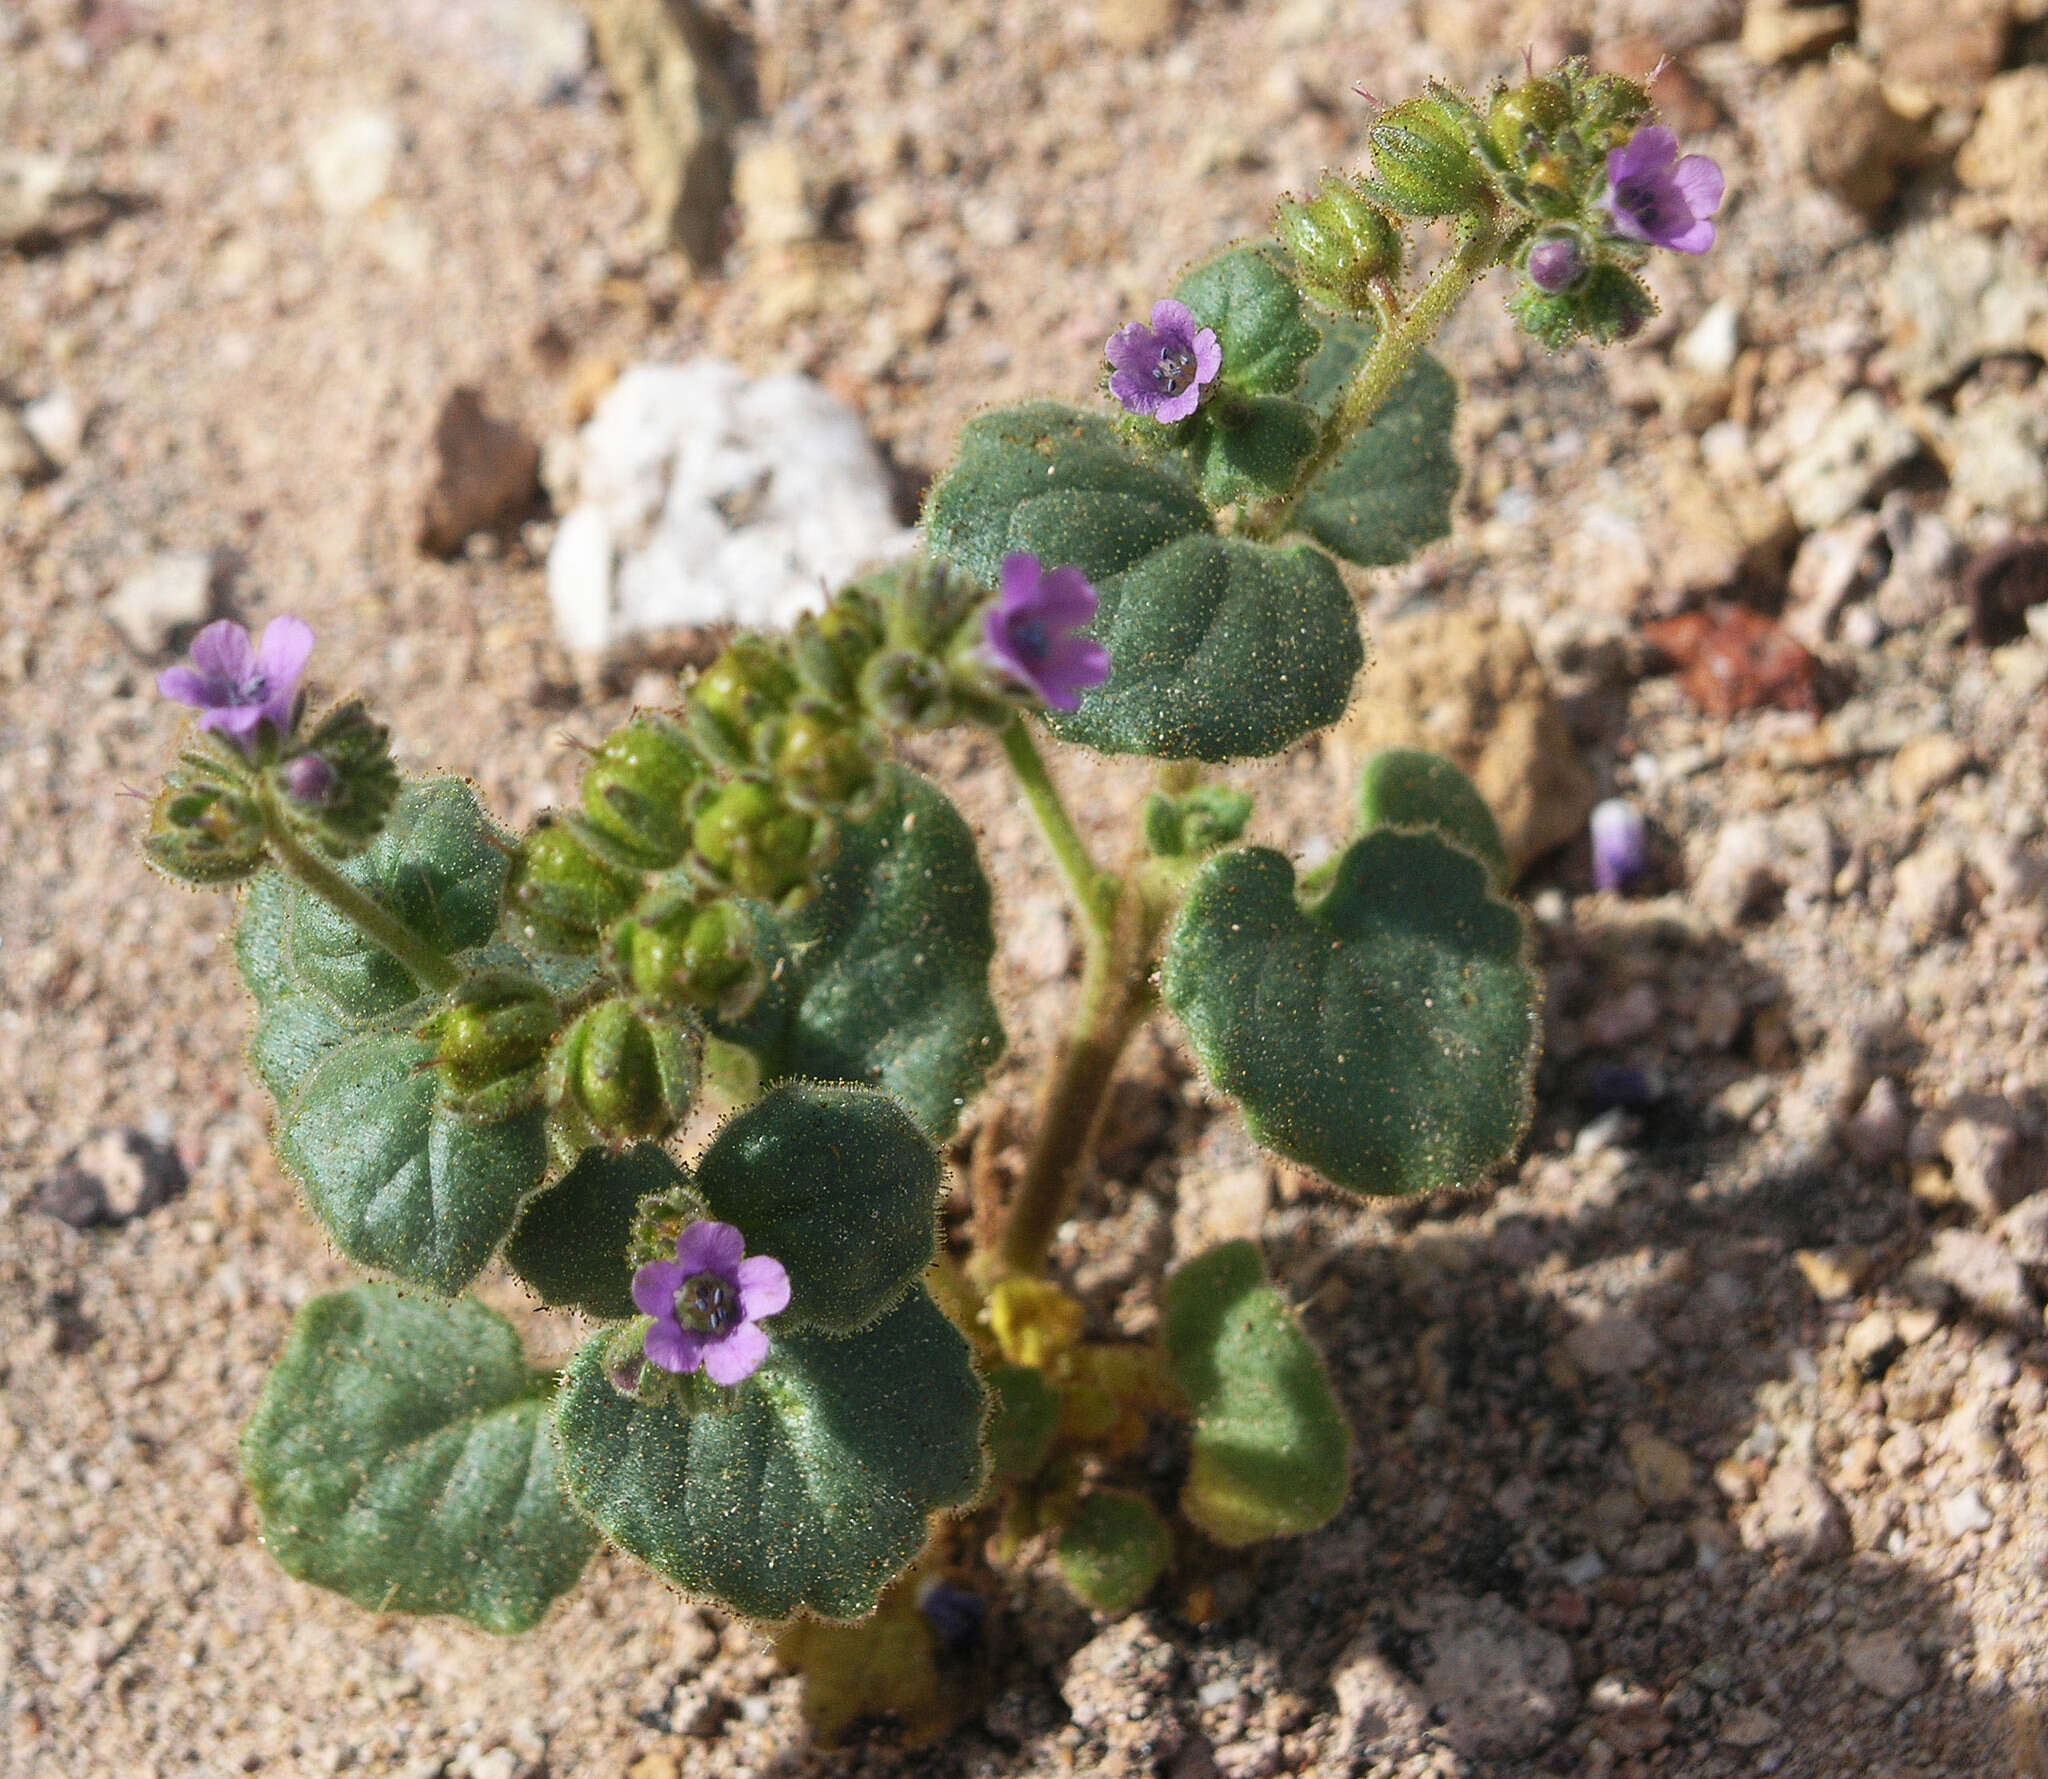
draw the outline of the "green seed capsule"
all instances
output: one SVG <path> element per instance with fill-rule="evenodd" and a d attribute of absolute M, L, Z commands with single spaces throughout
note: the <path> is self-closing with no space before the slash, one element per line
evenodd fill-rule
<path fill-rule="evenodd" d="M 435 1068 L 448 1103 L 460 1116 L 492 1121 L 509 1117 L 540 1102 L 542 1075 L 549 1048 L 561 1021 L 555 999 L 534 979 L 512 970 L 488 970 L 467 979 L 452 994 L 449 1004 L 420 1028 L 420 1035 L 436 1044 Z"/>
<path fill-rule="evenodd" d="M 1492 193 L 1485 170 L 1474 152 L 1463 107 L 1445 93 L 1437 92 L 1404 102 L 1385 113 L 1368 131 L 1378 183 L 1393 206 L 1405 214 L 1417 216 L 1473 215 L 1487 210 Z"/>
<path fill-rule="evenodd" d="M 687 848 L 690 833 L 686 807 L 692 790 L 704 773 L 704 764 L 683 728 L 668 717 L 646 712 L 612 734 L 597 752 L 583 780 L 582 798 L 589 839 L 617 863 L 638 870 L 663 870 L 678 863 Z"/>
<path fill-rule="evenodd" d="M 200 888 L 235 884 L 256 873 L 265 859 L 265 825 L 256 801 L 237 786 L 200 779 L 188 773 L 174 772 L 156 801 L 143 845 L 148 860 L 167 875 Z"/>
<path fill-rule="evenodd" d="M 1495 150 L 1510 164 L 1524 164 L 1533 146 L 1539 149 L 1572 118 L 1572 101 L 1564 84 L 1553 76 L 1535 78 L 1498 94 L 1489 105 L 1486 117 L 1486 135 Z"/>
<path fill-rule="evenodd" d="M 813 711 L 795 715 L 784 728 L 775 761 L 775 775 L 785 796 L 795 808 L 833 814 L 868 796 L 875 786 L 878 769 L 874 754 L 854 727 Z"/>
<path fill-rule="evenodd" d="M 928 656 L 899 648 L 878 653 L 869 663 L 861 678 L 861 705 L 886 727 L 901 730 L 932 730 L 950 725 L 958 716 L 945 667 Z"/>
<path fill-rule="evenodd" d="M 696 1094 L 702 1041 L 694 1026 L 650 1015 L 619 999 L 609 999 L 586 1012 L 561 1036 L 548 1062 L 546 1093 L 551 1104 L 571 1106 L 614 1144 L 661 1139 L 687 1116 Z"/>
<path fill-rule="evenodd" d="M 798 692 L 797 678 L 775 647 L 757 636 L 743 635 L 735 639 L 690 690 L 693 731 L 702 737 L 707 727 L 725 743 L 720 757 L 752 759 L 752 733 L 763 720 L 784 708 Z"/>
<path fill-rule="evenodd" d="M 615 930 L 615 967 L 639 997 L 653 1005 L 693 1008 L 729 1021 L 744 1017 L 767 982 L 756 925 L 739 904 L 723 898 L 700 906 L 684 895 L 664 906 L 646 907 Z"/>
<path fill-rule="evenodd" d="M 1327 177 L 1315 198 L 1306 203 L 1283 201 L 1277 211 L 1277 227 L 1296 264 L 1308 294 L 1327 307 L 1359 314 L 1371 310 L 1376 281 L 1399 275 L 1404 245 L 1401 233 L 1385 214 L 1373 206 L 1351 181 L 1334 175 Z"/>
<path fill-rule="evenodd" d="M 638 878 L 602 860 L 570 826 L 559 822 L 537 827 L 523 842 L 513 865 L 506 892 L 507 920 L 513 932 L 527 943 L 545 952 L 585 956 L 596 950 L 604 929 L 630 910 L 641 891 Z"/>
<path fill-rule="evenodd" d="M 817 819 L 789 806 L 772 787 L 747 779 L 727 784 L 700 810 L 693 827 L 693 846 L 698 860 L 713 880 L 746 895 L 773 902 L 809 882 L 819 835 Z"/>

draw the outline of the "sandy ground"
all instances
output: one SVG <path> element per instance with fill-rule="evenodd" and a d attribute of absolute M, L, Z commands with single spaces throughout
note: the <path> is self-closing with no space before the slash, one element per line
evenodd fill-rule
<path fill-rule="evenodd" d="M 719 349 L 754 369 L 807 368 L 861 408 L 914 491 L 981 404 L 1091 386 L 1101 340 L 1191 257 L 1257 227 L 1270 194 L 1358 155 L 1372 92 L 1507 63 L 1487 45 L 1424 42 L 1396 4 L 1205 5 L 1151 52 L 1108 51 L 1063 4 L 770 0 L 734 12 L 759 119 L 814 171 L 831 235 L 792 259 L 736 247 L 721 278 L 694 280 L 640 244 L 617 120 L 596 80 L 563 104 L 524 99 L 456 10 L 381 0 L 136 6 L 0 0 L 0 144 L 72 154 L 120 201 L 105 225 L 0 264 L 0 386 L 16 401 L 67 389 L 88 418 L 76 462 L 0 510 L 0 1760 L 7 1774 L 751 1775 L 906 1770 L 887 1733 L 837 1755 L 810 1749 L 790 1680 L 753 1635 L 602 1559 L 542 1635 L 502 1644 L 453 1623 L 379 1620 L 284 1578 L 256 1542 L 233 1445 L 295 1306 L 345 1277 L 266 1151 L 267 1103 L 239 1063 L 247 1015 L 226 948 L 230 906 L 151 879 L 133 837 L 178 720 L 103 610 L 121 576 L 159 550 L 232 550 L 238 614 L 303 613 L 321 633 L 316 681 L 365 693 L 398 729 L 405 764 L 468 773 L 510 821 L 563 796 L 573 755 L 630 708 L 636 674 L 586 686 L 550 642 L 539 566 L 523 546 L 443 566 L 412 551 L 420 443 L 447 388 L 469 381 L 539 435 L 563 425 L 587 362 Z M 1424 595 L 1524 617 L 1559 674 L 1572 622 L 1600 605 L 1623 638 L 1572 708 L 1588 760 L 1656 818 L 1661 896 L 1597 897 L 1571 848 L 1534 873 L 1557 1041 L 1528 1155 L 1491 1196 L 1364 1210 L 1282 1175 L 1266 1246 L 1327 1352 L 1360 1439 L 1352 1504 L 1326 1532 L 1162 1587 L 1150 1612 L 1106 1628 L 1019 1577 L 988 1717 L 906 1767 L 931 1773 L 1416 1774 L 1955 1775 L 2040 1771 L 2048 1354 L 2030 1284 L 2006 1308 L 1916 1282 L 1944 1235 L 1998 1243 L 1944 1118 L 1977 1094 L 2015 1131 L 2000 1200 L 2037 1183 L 2048 987 L 2038 863 L 2048 652 L 1965 642 L 1953 584 L 1866 649 L 1829 648 L 1836 716 L 1703 717 L 1627 642 L 1634 619 L 1679 603 L 1638 558 L 1673 541 L 1645 464 L 1700 423 L 1644 382 L 1710 300 L 1734 300 L 1758 354 L 1744 401 L 1761 436 L 1793 387 L 1883 385 L 1875 292 L 1894 247 L 1795 178 L 1771 123 L 1782 86 L 1722 46 L 1697 58 L 1738 197 L 1722 252 L 1661 273 L 1671 319 L 1619 364 L 1526 353 L 1487 299 L 1452 331 L 1475 467 L 1453 541 L 1364 592 L 1375 620 Z M 1177 1210 L 1257 1161 L 1161 1038 L 1147 1039 L 1090 1232 L 1065 1254 L 1105 1326 L 1144 1327 Z M 1019 1115 L 1061 1009 L 1069 947 L 1049 874 L 985 747 L 927 755 L 986 836 L 1007 935 L 998 982 L 1014 1046 L 992 1102 Z M 63 1156 L 96 1132 L 131 1128 L 176 1145 L 192 1183 L 175 1202 L 117 1228 L 75 1231 L 30 1204 Z M 405 142 L 387 198 L 347 223 L 311 203 L 301 150 L 326 119 L 357 106 L 396 118 Z M 1314 853 L 1345 825 L 1332 749 L 1261 771 L 1261 836 Z M 1971 769 L 1916 796 L 1897 787 L 1900 740 L 1941 728 L 1963 741 Z M 1655 1071 L 1664 1095 L 1642 1118 L 1594 1116 L 1588 1071 L 1606 1061 Z M 1459 1636 L 1500 1735 L 1514 1752 L 1457 1751 Z M 1876 1078 L 1902 1109 L 1898 1143 L 1849 1141 Z M 1769 857 L 1760 898 L 1726 889 L 1741 823 Z M 1956 855 L 1951 900 L 1902 869 L 1937 841 Z M 556 1351 L 569 1339 L 502 1285 L 491 1295 Z M 1515 1729 L 1517 1688 L 1540 1694 L 1539 1733 Z"/>

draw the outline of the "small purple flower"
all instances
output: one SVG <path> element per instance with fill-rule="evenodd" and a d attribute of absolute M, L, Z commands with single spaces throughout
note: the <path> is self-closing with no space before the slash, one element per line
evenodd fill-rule
<path fill-rule="evenodd" d="M 1164 299 L 1154 305 L 1150 327 L 1135 321 L 1122 328 L 1107 341 L 1106 354 L 1113 369 L 1110 390 L 1129 412 L 1150 417 L 1164 426 L 1189 418 L 1198 408 L 1204 388 L 1215 380 L 1222 365 L 1222 350 L 1214 330 L 1198 326 L 1190 309 L 1176 300 Z"/>
<path fill-rule="evenodd" d="M 758 1322 L 783 1312 L 790 1299 L 790 1283 L 783 1264 L 769 1256 L 744 1257 L 744 1238 L 736 1226 L 699 1219 L 680 1234 L 674 1261 L 652 1261 L 636 1270 L 631 1291 L 637 1307 L 655 1320 L 645 1335 L 644 1350 L 650 1363 L 672 1373 L 691 1373 L 701 1369 L 717 1385 L 734 1387 L 756 1371 L 769 1354 L 770 1341 Z"/>
<path fill-rule="evenodd" d="M 1101 644 L 1076 633 L 1096 616 L 1099 596 L 1078 568 L 1064 567 L 1047 571 L 1035 555 L 1020 552 L 1007 555 L 1002 563 L 1000 596 L 985 617 L 985 650 L 1002 671 L 1029 687 L 1052 708 L 1071 713 L 1079 708 L 1081 691 L 1103 684 L 1110 674 L 1110 655 Z"/>
<path fill-rule="evenodd" d="M 1586 258 L 1579 241 L 1569 234 L 1556 234 L 1539 239 L 1531 248 L 1526 258 L 1526 268 L 1531 284 L 1546 294 L 1557 294 L 1570 290 L 1580 282 L 1586 270 Z"/>
<path fill-rule="evenodd" d="M 1651 245 L 1690 254 L 1705 254 L 1714 244 L 1717 232 L 1711 220 L 1721 206 L 1726 184 L 1721 170 L 1711 158 L 1699 154 L 1678 158 L 1676 135 L 1666 127 L 1651 126 L 1638 131 L 1626 145 L 1611 152 L 1608 159 L 1609 188 L 1603 202 L 1619 235 Z"/>
<path fill-rule="evenodd" d="M 1603 800 L 1593 809 L 1589 820 L 1595 885 L 1602 891 L 1617 892 L 1625 889 L 1643 873 L 1649 863 L 1645 820 L 1633 805 L 1619 798 Z"/>
<path fill-rule="evenodd" d="M 172 667 L 158 677 L 160 694 L 203 711 L 199 726 L 224 733 L 248 751 L 261 724 L 269 722 L 280 736 L 289 732 L 299 683 L 314 644 L 312 628 L 296 617 L 282 616 L 266 625 L 260 644 L 253 644 L 246 628 L 226 619 L 209 624 L 196 635 L 190 651 L 193 665 Z"/>

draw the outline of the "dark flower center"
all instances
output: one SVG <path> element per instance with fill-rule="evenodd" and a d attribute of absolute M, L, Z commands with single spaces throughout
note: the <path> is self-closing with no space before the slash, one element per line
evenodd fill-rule
<path fill-rule="evenodd" d="M 715 1273 L 702 1273 L 685 1280 L 676 1295 L 674 1309 L 676 1320 L 682 1327 L 706 1334 L 724 1334 L 741 1320 L 742 1314 L 736 1287 L 727 1279 Z"/>
<path fill-rule="evenodd" d="M 1153 378 L 1158 390 L 1167 395 L 1177 395 L 1187 388 L 1195 373 L 1195 357 L 1190 349 L 1162 345 Z"/>
<path fill-rule="evenodd" d="M 1616 191 L 1617 206 L 1627 212 L 1647 234 L 1660 235 L 1689 219 L 1675 215 L 1677 194 L 1666 181 L 1643 177 L 1622 180 Z"/>
<path fill-rule="evenodd" d="M 1020 658 L 1032 664 L 1042 663 L 1049 654 L 1052 643 L 1051 634 L 1044 619 L 1033 616 L 1020 616 L 1012 620 L 1009 629 L 1011 645 Z"/>

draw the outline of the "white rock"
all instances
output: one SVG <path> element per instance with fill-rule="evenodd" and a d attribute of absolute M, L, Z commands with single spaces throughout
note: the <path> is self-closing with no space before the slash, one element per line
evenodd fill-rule
<path fill-rule="evenodd" d="M 1426 1603 L 1419 1641 L 1418 1679 L 1447 1743 L 1471 1759 L 1513 1758 L 1535 1753 L 1569 1721 L 1578 1706 L 1570 1647 L 1557 1633 L 1538 1626 L 1492 1595 L 1476 1600 L 1448 1594 Z"/>
<path fill-rule="evenodd" d="M 1929 839 L 1894 868 L 1890 918 L 1895 928 L 1912 941 L 1922 942 L 1941 937 L 1953 931 L 1964 913 L 1966 897 L 1965 862 L 1958 846 L 1944 838 Z"/>
<path fill-rule="evenodd" d="M 807 377 L 785 374 L 750 383 L 732 364 L 708 357 L 677 364 L 633 366 L 613 385 L 580 435 L 573 479 L 580 498 L 557 530 L 547 569 L 557 635 L 571 650 L 595 654 L 634 633 L 729 622 L 755 628 L 779 628 L 823 604 L 831 589 L 859 568 L 907 548 L 910 534 L 894 518 L 887 476 L 858 416 Z"/>
<path fill-rule="evenodd" d="M 342 220 L 356 215 L 380 199 L 388 189 L 401 147 L 401 133 L 395 118 L 383 111 L 359 107 L 339 114 L 327 121 L 304 145 L 303 161 L 316 206 L 327 216 Z"/>
<path fill-rule="evenodd" d="M 2048 517 L 2048 412 L 2015 394 L 2002 392 L 1989 396 L 1959 417 L 1953 430 L 1950 476 L 1953 492 L 1976 509 L 2034 524 Z"/>
<path fill-rule="evenodd" d="M 1662 1348 L 1648 1326 L 1635 1316 L 1623 1310 L 1601 1314 L 1581 1324 L 1566 1337 L 1564 1344 L 1567 1354 L 1581 1370 L 1595 1377 L 1612 1377 L 1633 1374 L 1656 1360 Z"/>
<path fill-rule="evenodd" d="M 1740 316 L 1736 306 L 1725 298 L 1713 303 L 1673 348 L 1673 358 L 1683 368 L 1703 376 L 1725 376 L 1732 372 L 1740 346 Z"/>
<path fill-rule="evenodd" d="M 104 613 L 131 645 L 144 654 L 164 653 L 176 646 L 187 632 L 206 622 L 213 612 L 222 566 L 220 558 L 213 552 L 170 552 L 161 554 L 127 577 L 108 599 Z"/>
<path fill-rule="evenodd" d="M 1969 1534 L 1988 1530 L 1994 1522 L 1994 1516 L 1976 1488 L 1970 1487 L 1949 1498 L 1942 1506 L 1943 1524 L 1951 1537 L 1960 1538 Z"/>
<path fill-rule="evenodd" d="M 1884 481 L 1920 453 L 1919 435 L 1903 419 L 1889 412 L 1880 397 L 1871 390 L 1857 390 L 1839 404 L 1810 443 L 1787 463 L 1782 482 L 1784 498 L 1803 531 L 1815 531 L 1843 519 L 1875 493 Z"/>
<path fill-rule="evenodd" d="M 61 471 L 76 459 L 82 446 L 85 426 L 84 416 L 69 391 L 59 386 L 38 400 L 29 403 L 20 411 L 23 427 L 53 465 Z"/>

